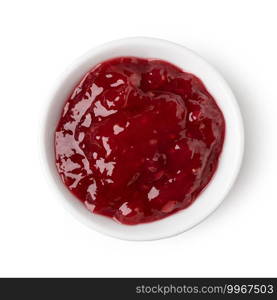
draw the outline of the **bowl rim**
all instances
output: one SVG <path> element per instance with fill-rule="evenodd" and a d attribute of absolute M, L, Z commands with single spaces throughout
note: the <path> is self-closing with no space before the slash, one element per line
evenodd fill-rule
<path fill-rule="evenodd" d="M 66 209 L 80 221 L 95 230 L 118 239 L 138 241 L 156 240 L 177 235 L 192 228 L 200 223 L 216 210 L 229 192 L 235 181 L 239 172 L 243 157 L 244 149 L 244 133 L 243 122 L 239 107 L 234 95 L 229 86 L 219 72 L 204 59 L 193 51 L 181 45 L 166 40 L 148 37 L 131 37 L 112 41 L 91 49 L 77 59 L 61 74 L 47 99 L 45 104 L 42 133 L 43 138 L 42 145 L 42 157 L 43 167 L 48 178 L 48 182 L 56 186 L 57 197 L 61 199 Z M 127 55 L 114 55 L 116 50 L 125 49 L 128 53 L 128 47 L 130 54 L 148 50 L 151 51 L 156 50 L 157 56 L 152 58 L 163 59 L 180 67 L 186 71 L 194 74 L 202 80 L 209 92 L 213 95 L 225 118 L 226 126 L 225 140 L 218 167 L 212 179 L 191 206 L 163 219 L 154 222 L 136 225 L 123 225 L 103 216 L 92 214 L 67 189 L 62 182 L 55 167 L 54 152 L 54 147 L 50 147 L 54 140 L 54 131 L 57 121 L 51 123 L 54 114 L 60 116 L 62 108 L 69 93 L 85 74 L 90 69 L 100 62 L 110 58 Z M 221 178 L 220 192 L 216 194 L 217 201 L 211 198 L 212 203 L 206 202 L 206 210 L 201 212 L 201 201 L 214 184 L 220 174 Z M 226 170 L 218 174 L 223 163 L 223 157 L 228 149 L 227 162 L 224 166 Z M 199 215 L 193 218 L 189 215 L 195 205 Z M 182 59 L 187 60 L 187 65 L 182 66 L 175 62 L 179 60 L 182 54 Z M 224 97 L 220 98 L 214 95 L 217 88 Z M 129 55 L 130 56 L 147 57 L 147 55 Z M 221 179 L 227 173 L 226 181 Z M 185 218 L 192 218 L 188 223 Z M 230 113 L 234 120 L 228 118 Z M 224 104 L 228 109 L 222 109 Z M 233 134 L 228 134 L 230 129 Z M 184 220 L 184 226 L 180 226 Z M 62 99 L 57 102 L 57 98 Z M 227 99 L 225 104 L 223 99 Z M 168 59 L 164 58 L 168 55 Z"/>

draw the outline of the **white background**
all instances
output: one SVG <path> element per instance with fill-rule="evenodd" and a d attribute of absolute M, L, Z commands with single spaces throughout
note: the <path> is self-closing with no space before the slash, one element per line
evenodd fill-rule
<path fill-rule="evenodd" d="M 18 1 L 8 0 L 0 3 L 0 130 L 0 276 L 180 276 L 184 277 L 217 276 L 277 276 L 277 162 L 276 156 L 277 150 L 277 1 L 269 1 L 176 0 L 104 1 L 64 1 Z M 186 46 L 196 51 L 216 67 L 228 81 L 234 92 L 241 108 L 245 124 L 246 142 L 245 156 L 240 174 L 234 187 L 219 209 L 199 226 L 177 237 L 153 242 L 126 242 L 101 235 L 82 225 L 69 214 L 55 197 L 45 178 L 40 161 L 40 139 L 41 113 L 50 90 L 59 74 L 77 57 L 92 47 L 107 41 L 128 36 L 150 36 L 168 39 Z"/>

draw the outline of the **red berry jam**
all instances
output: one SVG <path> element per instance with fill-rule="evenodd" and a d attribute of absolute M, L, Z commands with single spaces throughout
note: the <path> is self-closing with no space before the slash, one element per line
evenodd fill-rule
<path fill-rule="evenodd" d="M 165 61 L 132 57 L 120 57 L 99 64 L 86 74 L 67 100 L 55 132 L 55 149 L 57 170 L 64 184 L 92 212 L 109 217 L 121 223 L 130 225 L 154 221 L 165 217 L 189 206 L 210 181 L 217 167 L 224 140 L 225 124 L 223 114 L 199 78 Z"/>

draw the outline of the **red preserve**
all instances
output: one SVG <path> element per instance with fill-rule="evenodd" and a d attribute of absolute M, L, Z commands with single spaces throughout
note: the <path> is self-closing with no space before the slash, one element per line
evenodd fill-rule
<path fill-rule="evenodd" d="M 64 184 L 91 212 L 107 216 L 121 223 L 130 225 L 154 221 L 165 217 L 189 206 L 210 181 L 217 167 L 224 140 L 225 124 L 223 114 L 199 78 L 165 61 L 132 57 L 120 57 L 99 64 L 86 74 L 67 100 L 55 132 L 55 149 L 57 170 Z"/>

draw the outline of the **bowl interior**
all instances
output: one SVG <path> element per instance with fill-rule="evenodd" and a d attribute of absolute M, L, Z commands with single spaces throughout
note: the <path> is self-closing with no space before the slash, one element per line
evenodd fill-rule
<path fill-rule="evenodd" d="M 129 38 L 108 43 L 90 51 L 77 60 L 61 77 L 53 93 L 48 107 L 44 130 L 44 152 L 46 156 L 47 169 L 57 191 L 57 195 L 74 215 L 93 229 L 118 238 L 132 240 L 150 240 L 168 237 L 182 232 L 194 226 L 207 217 L 222 201 L 230 189 L 238 173 L 242 158 L 244 141 L 242 121 L 239 109 L 235 99 L 229 87 L 219 73 L 204 60 L 193 52 L 182 46 L 163 40 L 148 38 Z M 66 99 L 76 85 L 91 68 L 104 60 L 120 56 L 134 56 L 148 58 L 156 58 L 165 60 L 178 66 L 185 71 L 192 73 L 201 79 L 208 90 L 213 96 L 224 115 L 226 124 L 226 136 L 218 168 L 210 183 L 191 206 L 164 219 L 150 223 L 131 226 L 119 224 L 111 219 L 91 213 L 69 192 L 60 179 L 55 166 L 54 145 L 54 132 Z"/>

